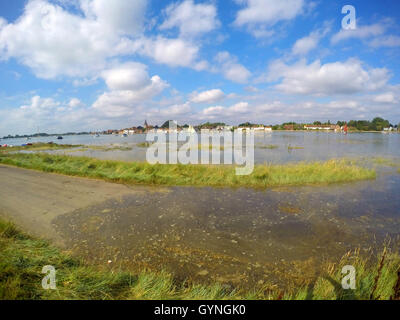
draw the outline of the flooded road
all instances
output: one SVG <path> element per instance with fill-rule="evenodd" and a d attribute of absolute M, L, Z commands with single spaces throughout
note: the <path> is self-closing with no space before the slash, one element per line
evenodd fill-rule
<path fill-rule="evenodd" d="M 263 191 L 202 188 L 169 188 L 161 192 L 149 190 L 145 193 L 123 195 L 120 199 L 112 199 L 59 216 L 51 222 L 72 251 L 97 264 L 140 270 L 144 268 L 152 270 L 167 270 L 179 278 L 207 282 L 217 281 L 231 285 L 250 286 L 266 282 L 283 285 L 289 281 L 298 281 L 313 277 L 318 270 L 318 266 L 325 261 L 335 262 L 349 250 L 359 248 L 366 250 L 371 247 L 379 247 L 388 235 L 392 240 L 400 235 L 400 175 L 383 175 L 376 181 L 321 187 L 310 187 L 275 189 Z"/>

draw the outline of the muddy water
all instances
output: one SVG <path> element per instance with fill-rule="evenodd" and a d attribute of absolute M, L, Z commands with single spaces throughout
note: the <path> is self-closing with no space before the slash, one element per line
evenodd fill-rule
<path fill-rule="evenodd" d="M 179 278 L 206 282 L 217 281 L 232 285 L 251 286 L 267 282 L 279 285 L 314 276 L 323 260 L 335 261 L 349 249 L 360 247 L 364 249 L 380 245 L 387 235 L 394 238 L 400 235 L 400 175 L 393 172 L 382 173 L 377 181 L 372 181 L 321 187 L 304 187 L 271 189 L 262 191 L 243 189 L 188 188 L 176 187 L 159 190 L 143 187 L 145 194 L 123 196 L 120 200 L 111 200 L 58 217 L 52 221 L 72 251 L 95 263 L 138 270 L 145 268 L 152 270 L 166 269 Z"/>

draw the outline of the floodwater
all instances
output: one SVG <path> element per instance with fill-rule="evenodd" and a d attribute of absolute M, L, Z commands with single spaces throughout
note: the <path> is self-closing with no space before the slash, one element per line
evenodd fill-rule
<path fill-rule="evenodd" d="M 379 248 L 387 237 L 394 239 L 400 236 L 400 177 L 396 166 L 371 164 L 378 170 L 378 180 L 323 186 L 276 188 L 267 190 L 176 187 L 166 188 L 134 187 L 145 190 L 145 194 L 130 195 L 79 210 L 56 218 L 53 223 L 72 251 L 95 263 L 137 270 L 145 268 L 152 270 L 165 269 L 179 278 L 207 282 L 217 281 L 234 286 L 251 287 L 265 283 L 273 283 L 282 287 L 289 282 L 301 284 L 306 278 L 313 279 L 323 261 L 335 262 L 349 250 L 359 248 L 364 252 L 370 248 Z M 366 159 L 378 156 L 388 158 L 399 164 L 400 154 L 400 134 L 367 133 L 344 135 L 331 133 L 285 132 L 257 135 L 255 157 L 258 163 L 270 162 L 281 163 L 296 161 L 311 161 L 345 157 Z M 75 151 L 70 154 L 131 161 L 144 159 L 146 150 L 136 146 L 145 140 L 145 136 L 138 135 L 127 137 L 105 136 L 98 138 L 87 136 L 66 136 L 62 143 L 71 144 L 131 146 L 131 151 Z M 271 145 L 278 146 L 273 149 L 266 149 Z M 289 146 L 303 148 L 290 150 Z"/>
<path fill-rule="evenodd" d="M 374 157 L 378 156 L 387 157 L 400 157 L 400 134 L 366 133 L 357 133 L 345 135 L 339 133 L 325 132 L 275 132 L 271 133 L 256 133 L 255 140 L 255 163 L 283 163 L 301 161 L 311 161 L 326 160 L 334 158 Z M 126 137 L 111 135 L 105 135 L 98 138 L 88 135 L 80 136 L 65 136 L 63 140 L 58 140 L 54 137 L 48 138 L 34 138 L 28 141 L 23 139 L 7 139 L 0 142 L 12 145 L 20 145 L 29 142 L 53 142 L 61 144 L 74 144 L 98 146 L 128 147 L 132 150 L 119 150 L 105 151 L 88 149 L 83 151 L 76 150 L 72 152 L 62 151 L 64 153 L 79 156 L 88 156 L 106 160 L 141 161 L 146 161 L 146 149 L 137 145 L 146 141 L 146 135 L 134 135 Z"/>
<path fill-rule="evenodd" d="M 378 180 L 321 187 L 304 187 L 272 189 L 261 191 L 242 189 L 174 187 L 158 189 L 143 187 L 145 194 L 125 196 L 118 200 L 112 200 L 56 218 L 53 223 L 68 245 L 76 253 L 97 264 L 123 267 L 133 270 L 149 269 L 158 270 L 163 269 L 173 273 L 177 278 L 208 282 L 217 281 L 234 286 L 251 287 L 265 283 L 272 283 L 283 287 L 290 281 L 300 284 L 306 279 L 313 279 L 323 261 L 337 262 L 348 250 L 357 249 L 379 248 L 386 238 L 396 239 L 400 234 L 400 176 L 385 171 Z"/>

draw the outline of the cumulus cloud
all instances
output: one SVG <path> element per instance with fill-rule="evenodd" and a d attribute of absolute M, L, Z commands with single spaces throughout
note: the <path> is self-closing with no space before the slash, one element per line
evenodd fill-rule
<path fill-rule="evenodd" d="M 323 95 L 348 94 L 353 94 L 365 91 L 374 91 L 384 87 L 389 79 L 389 71 L 384 68 L 367 69 L 363 67 L 361 61 L 354 59 L 350 59 L 344 62 L 338 62 L 322 64 L 319 59 L 310 64 L 307 64 L 306 60 L 303 59 L 292 65 L 288 65 L 280 60 L 275 61 L 270 64 L 268 79 L 271 81 L 283 80 L 275 87 L 286 93 L 300 94 Z"/>
<path fill-rule="evenodd" d="M 30 112 L 43 112 L 46 110 L 52 110 L 60 105 L 60 103 L 51 98 L 42 98 L 39 96 L 36 96 L 32 97 L 31 102 L 29 105 L 25 105 L 21 106 L 21 109 Z"/>
<path fill-rule="evenodd" d="M 228 117 L 237 116 L 240 114 L 249 114 L 250 111 L 248 102 L 239 102 L 229 107 L 217 106 L 208 107 L 201 112 L 203 116 L 206 116 L 211 118 L 220 117 Z"/>
<path fill-rule="evenodd" d="M 113 1 L 103 0 L 80 0 L 79 4 L 83 14 L 74 14 L 57 5 L 44 0 L 31 0 L 26 4 L 23 15 L 14 23 L 0 23 L 0 52 L 3 59 L 15 58 L 21 63 L 31 68 L 37 77 L 46 78 L 53 78 L 60 76 L 81 77 L 94 74 L 105 67 L 107 58 L 132 52 L 130 36 L 135 36 L 143 27 L 143 18 L 147 0 L 117 0 Z"/>
<path fill-rule="evenodd" d="M 397 101 L 395 97 L 394 93 L 390 92 L 386 92 L 388 93 L 385 93 L 375 96 L 373 100 L 376 102 L 381 103 L 386 103 L 390 104 L 397 103 Z"/>
<path fill-rule="evenodd" d="M 188 37 L 197 36 L 211 31 L 219 27 L 220 23 L 217 17 L 217 7 L 213 4 L 207 4 L 205 3 L 195 4 L 193 0 L 187 0 L 182 2 L 169 5 L 165 10 L 166 19 L 159 28 L 162 30 L 166 30 L 178 27 L 181 37 Z"/>
<path fill-rule="evenodd" d="M 105 71 L 102 75 L 108 86 L 110 91 L 103 93 L 93 104 L 92 108 L 96 111 L 107 117 L 116 118 L 135 115 L 139 108 L 146 109 L 148 103 L 156 96 L 162 93 L 164 89 L 168 87 L 168 84 L 156 75 L 150 78 L 146 70 L 146 66 L 138 63 L 126 63 Z"/>
<path fill-rule="evenodd" d="M 85 106 L 84 105 L 80 100 L 76 98 L 72 98 L 72 100 L 71 98 L 68 104 L 68 106 L 72 108 L 76 108 L 81 106 Z"/>
<path fill-rule="evenodd" d="M 225 95 L 223 91 L 219 89 L 214 89 L 212 90 L 205 91 L 198 93 L 196 92 L 192 94 L 191 101 L 195 103 L 214 103 L 220 101 L 225 98 Z"/>
<path fill-rule="evenodd" d="M 225 78 L 231 81 L 239 83 L 247 83 L 252 73 L 245 67 L 238 62 L 237 58 L 233 56 L 228 52 L 224 51 L 225 52 L 219 52 L 215 58 L 215 61 L 219 64 L 218 68 Z"/>
<path fill-rule="evenodd" d="M 202 70 L 207 67 L 207 63 L 198 60 L 199 47 L 188 41 L 181 39 L 170 39 L 159 36 L 153 39 L 147 38 L 143 38 L 135 42 L 138 52 L 150 57 L 159 63 L 175 67 L 191 67 L 195 69 Z"/>
<path fill-rule="evenodd" d="M 70 99 L 69 102 L 64 102 L 58 101 L 51 97 L 42 97 L 36 94 L 28 102 L 17 108 L 7 109 L 0 109 L 0 130 L 2 135 L 13 134 L 28 134 L 37 133 L 39 129 L 42 132 L 54 132 L 52 133 L 69 132 L 75 130 L 81 130 L 90 124 L 94 116 L 85 109 L 83 104 L 76 105 L 78 100 L 74 98 Z"/>
<path fill-rule="evenodd" d="M 132 35 L 137 34 L 143 31 L 145 19 L 145 13 L 147 6 L 147 0 L 112 0 L 114 1 L 106 0 L 80 0 L 82 9 L 86 17 L 99 23 L 102 27 L 111 31 L 123 34 Z"/>
<path fill-rule="evenodd" d="M 282 0 L 278 1 L 272 0 L 236 0 L 237 3 L 246 7 L 238 11 L 234 24 L 240 27 L 247 26 L 250 32 L 256 37 L 269 36 L 273 34 L 272 30 L 267 30 L 281 21 L 287 21 L 293 19 L 302 13 L 305 8 L 305 0 Z"/>
<path fill-rule="evenodd" d="M 147 70 L 147 66 L 140 63 L 136 63 L 130 62 L 102 72 L 102 76 L 104 79 L 108 87 L 112 90 L 136 90 L 142 88 L 151 84 L 151 80 L 149 77 Z"/>

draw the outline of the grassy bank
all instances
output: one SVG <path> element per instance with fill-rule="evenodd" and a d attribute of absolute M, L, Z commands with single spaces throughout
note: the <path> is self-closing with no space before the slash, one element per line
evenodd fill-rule
<path fill-rule="evenodd" d="M 98 178 L 114 182 L 137 184 L 164 185 L 189 186 L 217 186 L 261 188 L 277 186 L 286 186 L 320 184 L 347 182 L 376 178 L 376 171 L 359 166 L 348 160 L 332 160 L 324 162 L 301 163 L 282 165 L 257 165 L 250 176 L 237 176 L 234 166 L 175 165 L 152 165 L 145 163 L 133 163 L 118 161 L 108 161 L 89 158 L 60 155 L 39 154 L 5 153 L 0 153 L 0 163 L 26 168 L 69 175 L 93 178 Z"/>
<path fill-rule="evenodd" d="M 27 299 L 43 300 L 50 299 L 94 299 L 98 300 L 125 299 L 173 300 L 186 299 L 218 300 L 229 299 L 288 299 L 304 300 L 309 299 L 383 299 L 400 299 L 400 255 L 385 250 L 382 256 L 378 259 L 367 259 L 361 258 L 358 251 L 348 254 L 335 264 L 327 264 L 325 270 L 319 278 L 301 288 L 291 288 L 284 292 L 275 287 L 271 288 L 267 285 L 257 288 L 252 291 L 244 291 L 239 288 L 229 289 L 220 284 L 216 284 L 207 286 L 193 283 L 177 283 L 173 276 L 165 272 L 155 273 L 144 272 L 137 274 L 112 269 L 89 266 L 51 246 L 47 242 L 33 238 L 19 231 L 11 224 L 0 221 L 0 300 Z M 341 286 L 341 273 L 342 267 L 349 264 L 356 268 L 357 290 L 343 290 Z M 56 278 L 57 290 L 44 290 L 41 286 L 43 275 L 40 270 L 47 265 L 54 266 L 57 271 Z"/>

